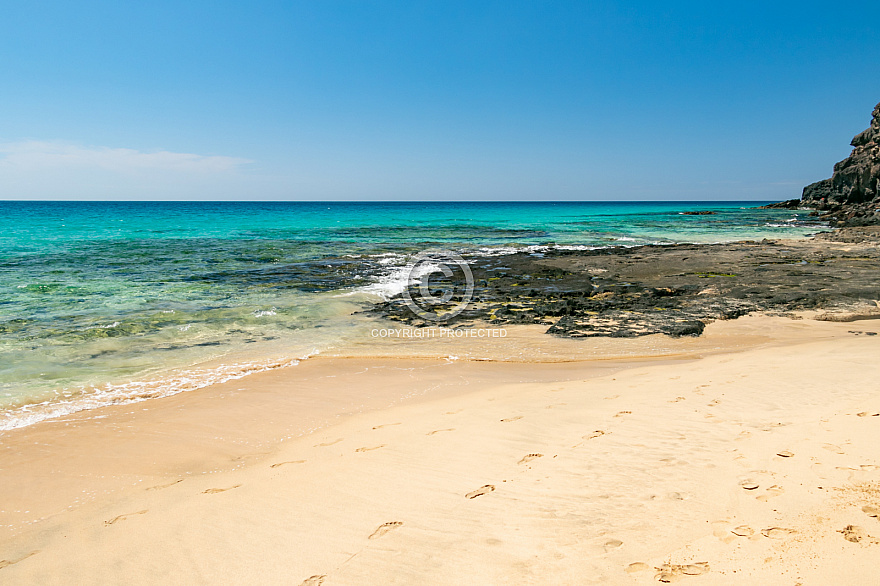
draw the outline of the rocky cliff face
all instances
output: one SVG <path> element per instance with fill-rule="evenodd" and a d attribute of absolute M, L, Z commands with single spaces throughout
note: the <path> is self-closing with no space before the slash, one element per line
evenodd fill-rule
<path fill-rule="evenodd" d="M 875 224 L 880 224 L 880 103 L 874 109 L 870 127 L 854 137 L 850 144 L 854 147 L 850 156 L 834 165 L 833 174 L 831 178 L 814 183 L 804 188 L 801 203 L 825 213 L 821 216 L 839 225 L 852 226 Z"/>

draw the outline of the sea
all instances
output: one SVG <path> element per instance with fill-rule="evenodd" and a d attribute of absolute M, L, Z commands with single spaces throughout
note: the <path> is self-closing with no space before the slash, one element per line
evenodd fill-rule
<path fill-rule="evenodd" d="M 362 312 L 372 304 L 403 292 L 413 256 L 425 250 L 443 248 L 467 257 L 553 250 L 805 237 L 827 228 L 803 210 L 756 209 L 762 202 L 142 202 L 0 201 L 0 432 L 106 405 L 142 401 L 200 388 L 264 370 L 293 365 L 363 337 L 374 322 Z M 687 215 L 694 211 L 713 211 L 705 215 Z"/>

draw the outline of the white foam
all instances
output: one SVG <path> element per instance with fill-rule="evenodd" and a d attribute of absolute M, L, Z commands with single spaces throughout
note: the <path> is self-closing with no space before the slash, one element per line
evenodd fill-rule
<path fill-rule="evenodd" d="M 0 432 L 28 426 L 40 422 L 110 405 L 122 405 L 136 403 L 155 398 L 160 398 L 203 388 L 232 380 L 236 380 L 255 373 L 293 366 L 319 353 L 318 349 L 314 349 L 299 357 L 271 360 L 237 363 L 210 368 L 185 370 L 163 379 L 131 382 L 87 389 L 71 399 L 59 401 L 46 401 L 10 409 L 0 413 Z"/>
<path fill-rule="evenodd" d="M 105 325 L 101 325 L 91 326 L 83 329 L 86 331 L 88 330 L 99 329 L 111 329 L 119 326 L 120 322 L 116 321 L 115 322 Z"/>
<path fill-rule="evenodd" d="M 387 300 L 401 293 L 407 288 L 409 280 L 409 276 L 413 266 L 411 265 L 396 267 L 388 274 L 377 277 L 375 282 L 358 288 L 356 290 L 338 295 L 340 297 L 348 296 L 360 293 L 364 293 L 377 296 L 383 300 Z"/>
<path fill-rule="evenodd" d="M 353 291 L 337 295 L 337 297 L 350 296 L 359 293 L 364 293 L 377 296 L 385 301 L 404 292 L 411 281 L 416 282 L 425 275 L 440 270 L 440 265 L 432 263 L 421 263 L 417 266 L 412 262 L 408 262 L 404 265 L 395 267 L 387 274 L 375 277 L 375 282 L 358 288 Z M 380 264 L 389 264 L 402 261 L 404 257 L 400 255 L 376 255 L 386 257 L 379 261 Z"/>

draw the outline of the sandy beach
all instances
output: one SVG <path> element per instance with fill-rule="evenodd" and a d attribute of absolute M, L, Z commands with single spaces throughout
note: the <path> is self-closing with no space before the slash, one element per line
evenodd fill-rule
<path fill-rule="evenodd" d="M 649 586 L 880 586 L 880 85 L 876 77 L 880 4 L 655 2 L 196 2 L 8 2 L 0 21 L 0 586 Z"/>
<path fill-rule="evenodd" d="M 701 338 L 672 339 L 657 334 L 636 339 L 548 340 L 559 345 L 558 360 L 537 362 L 399 357 L 327 357 L 164 399 L 100 409 L 2 434 L 0 581 L 10 584 L 575 584 L 641 584 L 682 580 L 694 584 L 871 584 L 880 558 L 880 464 L 875 455 L 880 433 L 880 402 L 875 383 L 880 377 L 880 324 L 875 320 L 836 322 L 755 315 L 710 324 Z M 591 345 L 592 357 L 570 361 L 571 344 Z M 528 328 L 513 331 L 511 339 L 528 340 Z"/>

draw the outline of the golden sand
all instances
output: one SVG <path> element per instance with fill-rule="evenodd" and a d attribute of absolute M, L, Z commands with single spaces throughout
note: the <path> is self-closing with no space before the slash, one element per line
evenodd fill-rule
<path fill-rule="evenodd" d="M 697 584 L 870 584 L 880 564 L 880 459 L 880 360 L 880 321 L 846 323 L 753 316 L 710 325 L 702 338 L 675 340 L 654 336 L 633 340 L 555 340 L 527 329 L 512 331 L 506 346 L 402 343 L 374 344 L 174 397 L 100 409 L 2 434 L 0 442 L 0 584 L 644 584 L 675 581 Z"/>

